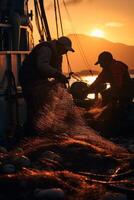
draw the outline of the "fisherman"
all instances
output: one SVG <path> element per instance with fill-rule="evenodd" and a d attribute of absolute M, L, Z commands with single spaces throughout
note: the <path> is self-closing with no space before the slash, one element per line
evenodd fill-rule
<path fill-rule="evenodd" d="M 34 119 L 35 116 L 38 112 L 40 108 L 43 103 L 47 98 L 54 85 L 58 82 L 63 84 L 64 85 L 69 82 L 67 77 L 63 75 L 62 70 L 62 56 L 68 52 L 69 51 L 75 52 L 73 51 L 71 40 L 67 37 L 63 36 L 56 40 L 42 42 L 36 45 L 31 52 L 26 58 L 23 63 L 19 71 L 19 78 L 20 84 L 22 87 L 23 94 L 26 102 L 27 108 L 27 122 L 28 126 L 33 127 Z M 51 78 L 55 79 L 52 81 L 49 79 Z"/>
<path fill-rule="evenodd" d="M 88 91 L 89 92 L 101 92 L 102 98 L 102 105 L 104 106 L 110 103 L 119 103 L 119 105 L 124 105 L 130 103 L 132 100 L 132 85 L 130 76 L 128 70 L 128 66 L 122 62 L 114 59 L 112 54 L 110 52 L 106 51 L 103 51 L 98 57 L 98 61 L 94 64 L 96 65 L 100 64 L 100 66 L 102 69 L 101 73 L 100 73 L 95 81 L 89 86 Z M 110 88 L 100 91 L 101 85 L 106 83 L 108 83 L 110 84 Z"/>

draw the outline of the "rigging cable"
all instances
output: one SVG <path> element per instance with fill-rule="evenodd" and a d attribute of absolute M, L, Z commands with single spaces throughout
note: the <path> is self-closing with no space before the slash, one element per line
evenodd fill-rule
<path fill-rule="evenodd" d="M 59 0 L 57 0 L 57 4 L 59 16 L 60 24 L 61 28 L 61 32 L 62 36 L 64 35 L 63 26 L 61 14 L 59 2 Z"/>
<path fill-rule="evenodd" d="M 41 15 L 43 22 L 43 28 L 45 28 L 46 33 L 46 37 L 47 41 L 50 41 L 51 40 L 51 36 L 48 24 L 46 13 L 44 7 L 44 1 L 42 0 L 38 0 L 40 5 Z"/>
<path fill-rule="evenodd" d="M 59 4 L 59 0 L 57 0 L 57 3 L 59 15 L 60 22 L 62 37 L 64 34 L 63 25 L 62 20 L 60 8 Z M 67 54 L 66 53 L 66 57 L 68 68 L 68 72 L 69 76 L 73 73 L 71 67 L 69 60 L 69 58 Z"/>
<path fill-rule="evenodd" d="M 46 14 L 44 8 L 43 0 L 34 0 L 35 15 L 35 19 L 37 27 L 40 37 L 40 41 L 44 41 L 44 33 L 46 37 L 46 38 L 48 41 L 51 40 L 51 37 L 48 25 L 47 20 Z"/>
<path fill-rule="evenodd" d="M 73 26 L 71 18 L 66 5 L 65 1 L 63 0 L 63 4 L 64 6 L 69 20 L 73 30 L 74 31 L 77 43 L 79 49 L 84 62 L 85 62 L 87 68 L 92 76 L 93 76 L 92 70 L 89 70 L 89 63 L 82 48 L 78 37 L 75 30 L 74 26 Z"/>
<path fill-rule="evenodd" d="M 61 34 L 63 37 L 64 33 L 64 32 L 62 20 L 60 7 L 59 2 L 59 0 L 56 1 L 58 2 L 54 1 L 54 5 L 55 9 L 54 8 L 55 13 L 56 27 L 57 30 L 59 30 L 58 24 L 57 19 L 58 21 L 58 15 L 59 15 L 60 24 Z M 78 81 L 82 81 L 81 77 L 76 74 L 74 74 L 71 68 L 71 66 L 69 60 L 68 54 L 66 54 L 66 58 L 68 69 L 68 74 L 69 76 L 68 77 L 70 80 L 71 76 Z M 60 34 L 58 34 L 57 39 L 59 35 Z M 58 11 L 58 14 L 57 13 Z"/>
<path fill-rule="evenodd" d="M 60 7 L 59 2 L 59 0 L 57 0 L 57 4 L 59 18 L 60 22 L 61 34 L 63 37 L 64 33 L 62 20 Z M 66 57 L 68 69 L 69 79 L 72 74 L 73 74 L 69 60 L 68 56 L 66 53 Z M 55 9 L 55 13 L 57 11 L 57 9 Z M 55 2 L 55 7 L 56 5 L 56 0 Z M 57 21 L 56 24 L 58 24 Z M 55 15 L 56 15 L 57 14 L 55 14 Z M 57 29 L 58 29 L 58 28 L 57 27 Z"/>
<path fill-rule="evenodd" d="M 43 23 L 40 11 L 39 6 L 37 0 L 34 0 L 35 15 L 35 19 L 37 27 L 41 40 L 42 42 L 44 40 L 44 36 L 43 32 L 41 28 L 40 21 L 41 19 L 41 23 L 43 28 Z M 40 18 L 40 19 L 39 21 L 39 16 Z"/>
<path fill-rule="evenodd" d="M 56 26 L 57 38 L 59 38 L 59 33 L 58 22 L 57 9 L 56 0 L 54 0 L 54 6 L 55 16 Z"/>

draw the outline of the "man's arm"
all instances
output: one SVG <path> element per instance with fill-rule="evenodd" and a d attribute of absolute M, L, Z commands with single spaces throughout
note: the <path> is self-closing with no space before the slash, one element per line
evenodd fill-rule
<path fill-rule="evenodd" d="M 99 92 L 100 90 L 101 84 L 102 84 L 107 82 L 107 74 L 105 70 L 102 70 L 102 71 L 98 76 L 94 82 L 89 86 L 88 91 L 92 93 L 93 92 Z"/>
<path fill-rule="evenodd" d="M 52 67 L 50 64 L 51 57 L 52 53 L 50 48 L 48 47 L 43 46 L 41 47 L 40 48 L 37 53 L 37 67 L 41 75 L 42 76 L 52 78 L 54 78 L 56 73 L 58 72 L 58 70 Z"/>
<path fill-rule="evenodd" d="M 68 82 L 66 77 L 57 69 L 51 66 L 50 62 L 52 54 L 51 49 L 48 47 L 43 47 L 45 46 L 41 47 L 40 48 L 37 53 L 37 67 L 40 73 L 40 75 L 44 77 L 45 78 L 58 78 L 56 79 L 63 83 L 67 83 Z"/>

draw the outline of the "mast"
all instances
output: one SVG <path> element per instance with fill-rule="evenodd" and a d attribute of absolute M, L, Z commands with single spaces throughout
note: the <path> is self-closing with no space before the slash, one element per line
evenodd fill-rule
<path fill-rule="evenodd" d="M 51 40 L 51 36 L 49 28 L 47 19 L 46 14 L 44 7 L 44 1 L 43 0 L 39 0 L 40 8 L 43 21 L 45 26 L 46 36 L 47 41 L 50 41 Z"/>

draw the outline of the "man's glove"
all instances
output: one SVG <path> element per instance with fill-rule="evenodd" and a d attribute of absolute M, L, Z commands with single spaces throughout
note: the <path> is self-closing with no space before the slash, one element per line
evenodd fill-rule
<path fill-rule="evenodd" d="M 57 73 L 55 77 L 58 81 L 65 84 L 68 83 L 68 78 L 61 73 Z"/>

